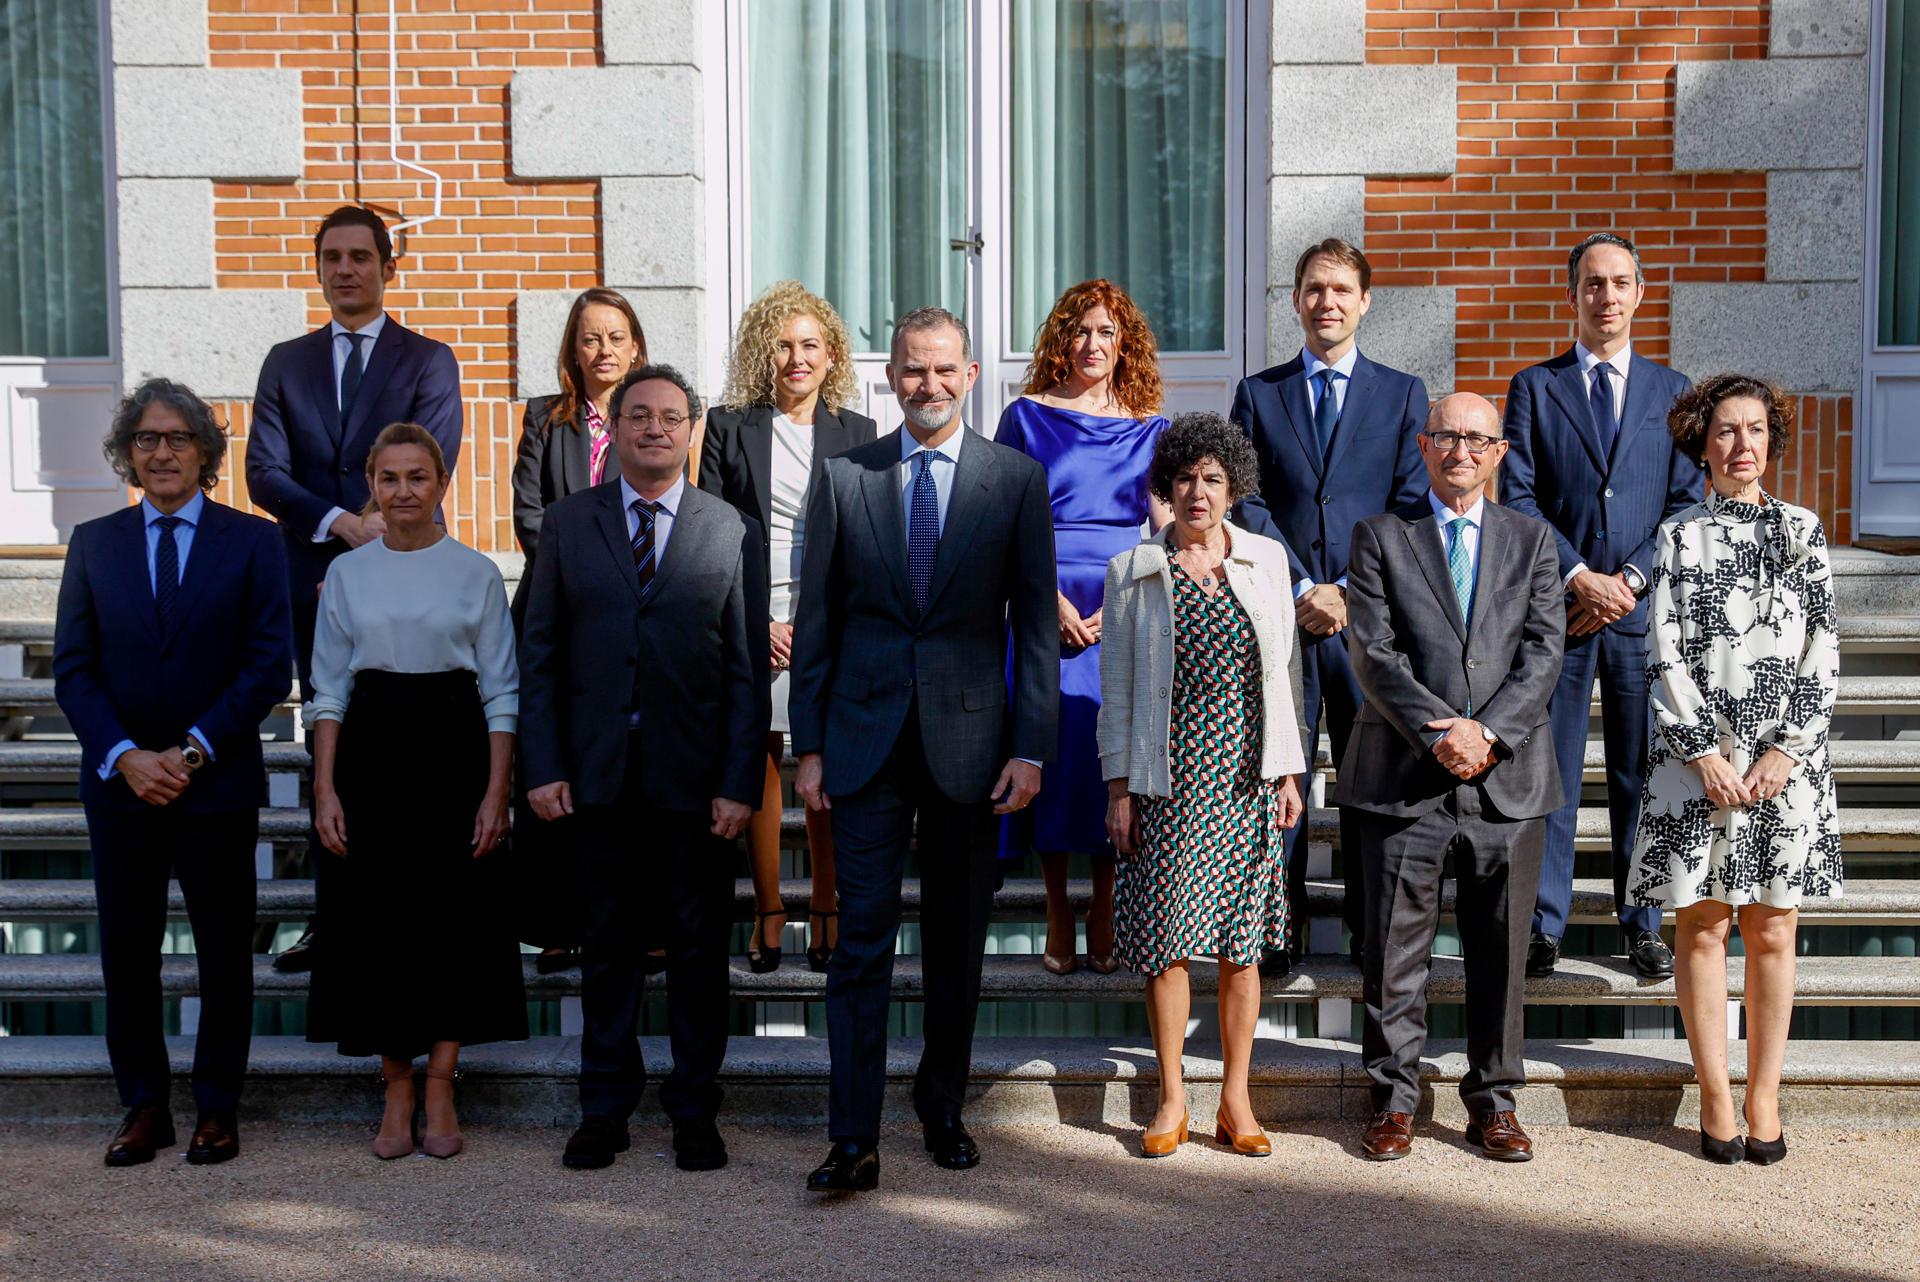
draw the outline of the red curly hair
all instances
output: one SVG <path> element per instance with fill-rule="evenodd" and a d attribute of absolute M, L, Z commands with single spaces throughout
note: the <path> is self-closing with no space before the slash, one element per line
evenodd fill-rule
<path fill-rule="evenodd" d="M 1114 320 L 1119 336 L 1119 350 L 1111 385 L 1115 399 L 1131 413 L 1142 416 L 1160 412 L 1164 391 L 1157 365 L 1157 346 L 1147 319 L 1122 288 L 1103 277 L 1071 286 L 1060 296 L 1036 334 L 1023 392 L 1030 395 L 1044 393 L 1065 382 L 1073 370 L 1071 348 L 1080 320 L 1092 307 L 1103 306 Z"/>

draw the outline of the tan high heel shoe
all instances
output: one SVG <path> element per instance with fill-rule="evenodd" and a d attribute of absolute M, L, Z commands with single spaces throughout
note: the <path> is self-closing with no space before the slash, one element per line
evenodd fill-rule
<path fill-rule="evenodd" d="M 1147 1158 L 1161 1158 L 1173 1155 L 1179 1145 L 1189 1140 L 1189 1116 L 1184 1112 L 1175 1131 L 1143 1134 L 1140 1141 L 1142 1157 Z"/>
<path fill-rule="evenodd" d="M 464 1148 L 464 1136 L 457 1130 L 450 1135 L 437 1135 L 429 1129 L 421 1136 L 420 1149 L 429 1156 L 439 1159 L 446 1159 L 458 1155 Z M 454 1083 L 464 1077 L 464 1071 L 459 1069 L 449 1071 L 436 1069 L 430 1066 L 425 1070 L 430 1079 Z"/>
<path fill-rule="evenodd" d="M 376 1158 L 385 1161 L 406 1157 L 414 1152 L 416 1141 L 413 1122 L 410 1114 L 408 1134 L 404 1137 L 392 1138 L 377 1136 L 372 1142 L 372 1150 Z M 413 1083 L 413 1070 L 410 1063 L 402 1073 L 390 1076 L 383 1064 L 380 1074 L 381 1079 L 389 1087 L 400 1082 Z"/>
<path fill-rule="evenodd" d="M 1271 1155 L 1271 1144 L 1269 1138 L 1263 1130 L 1248 1134 L 1238 1134 L 1229 1129 L 1223 1108 L 1217 1113 L 1215 1139 L 1218 1144 L 1230 1145 L 1235 1153 L 1252 1157 L 1266 1157 Z"/>

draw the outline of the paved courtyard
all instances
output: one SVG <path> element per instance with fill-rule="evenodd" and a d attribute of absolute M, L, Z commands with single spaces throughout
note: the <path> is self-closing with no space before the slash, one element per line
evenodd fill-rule
<path fill-rule="evenodd" d="M 1304 1278 L 1658 1280 L 1801 1278 L 1843 1282 L 1920 1277 L 1920 1190 L 1912 1132 L 1790 1131 L 1791 1157 L 1778 1168 L 1714 1168 L 1693 1156 L 1691 1132 L 1535 1128 L 1539 1156 L 1529 1166 L 1496 1166 L 1465 1146 L 1458 1131 L 1423 1123 L 1414 1156 L 1389 1166 L 1360 1161 L 1348 1124 L 1308 1123 L 1276 1134 L 1272 1159 L 1242 1159 L 1202 1142 L 1155 1163 L 1133 1157 L 1133 1131 L 1034 1126 L 981 1129 L 985 1165 L 970 1174 L 939 1171 L 920 1155 L 917 1130 L 892 1127 L 883 1143 L 883 1189 L 851 1200 L 809 1197 L 799 1183 L 826 1145 L 815 1130 L 724 1128 L 734 1161 L 720 1174 L 686 1175 L 672 1168 L 662 1127 L 636 1129 L 636 1148 L 608 1172 L 566 1172 L 557 1162 L 564 1131 L 534 1128 L 475 1128 L 467 1154 L 445 1164 L 422 1157 L 381 1164 L 366 1154 L 366 1129 L 341 1125 L 247 1127 L 239 1161 L 202 1171 L 171 1157 L 125 1172 L 100 1166 L 101 1127 L 0 1126 L 0 1275 L 8 1279 L 192 1279 L 198 1282 L 352 1279 L 808 1279 L 962 1278 L 1047 1280 Z"/>

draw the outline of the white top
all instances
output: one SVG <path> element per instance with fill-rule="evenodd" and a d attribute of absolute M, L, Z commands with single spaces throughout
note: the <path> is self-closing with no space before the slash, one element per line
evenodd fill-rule
<path fill-rule="evenodd" d="M 656 572 L 664 557 L 685 488 L 685 477 L 676 478 L 672 486 L 656 500 L 652 500 L 659 509 L 654 516 L 654 561 Z M 630 544 L 637 534 L 639 519 L 631 506 L 642 497 L 622 475 L 620 480 L 621 498 Z"/>
<path fill-rule="evenodd" d="M 914 455 L 927 453 L 932 461 L 930 467 L 936 490 L 937 524 L 942 534 L 955 476 L 960 449 L 969 429 L 961 422 L 943 443 L 936 447 L 924 446 L 904 424 L 900 429 L 901 455 L 904 465 L 901 471 L 901 482 L 906 519 L 902 531 L 903 539 L 910 540 L 912 489 L 921 465 Z"/>
<path fill-rule="evenodd" d="M 799 425 L 781 413 L 773 417 L 770 500 L 770 618 L 791 623 L 798 591 L 804 539 L 804 513 L 812 471 L 813 427 Z"/>
<path fill-rule="evenodd" d="M 313 652 L 311 721 L 343 719 L 355 673 L 363 670 L 416 673 L 475 671 L 489 731 L 516 731 L 518 676 L 512 624 L 500 571 L 489 558 L 448 536 L 421 551 L 399 552 L 378 538 L 334 560 L 322 586 Z"/>

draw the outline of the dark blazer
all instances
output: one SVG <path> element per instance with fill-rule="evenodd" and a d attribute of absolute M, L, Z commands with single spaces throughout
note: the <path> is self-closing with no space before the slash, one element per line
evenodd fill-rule
<path fill-rule="evenodd" d="M 611 805 L 618 799 L 628 770 L 629 718 L 638 696 L 647 746 L 638 773 L 647 803 L 659 809 L 706 811 L 717 796 L 759 807 L 764 779 L 767 728 L 771 719 L 766 561 L 758 529 L 728 505 L 687 485 L 646 603 L 641 602 L 617 476 L 603 484 L 562 499 L 545 512 L 520 644 L 520 740 L 528 789 L 566 779 L 577 805 Z"/>
<path fill-rule="evenodd" d="M 789 707 L 795 755 L 824 751 L 825 787 L 830 795 L 853 793 L 869 781 L 887 759 L 915 701 L 932 779 L 953 802 L 984 802 L 1009 757 L 1045 762 L 1055 755 L 1059 699 L 1057 598 L 1051 510 L 1044 468 L 1031 457 L 972 433 L 960 450 L 924 614 L 914 610 L 909 572 L 900 431 L 896 430 L 827 462 L 808 506 L 800 596 L 807 605 L 797 619 Z"/>
<path fill-rule="evenodd" d="M 457 463 L 463 430 L 459 367 L 449 346 L 403 327 L 390 313 L 368 359 L 365 374 L 346 422 L 340 420 L 333 370 L 331 326 L 274 346 L 261 367 L 246 454 L 246 475 L 251 499 L 279 520 L 287 551 L 292 598 L 297 604 L 315 600 L 328 563 L 346 548 L 340 539 L 312 542 L 320 521 L 333 506 L 358 515 L 370 497 L 364 471 L 368 452 L 378 432 L 394 422 L 413 421 L 428 429 L 440 446 L 450 471 Z"/>
<path fill-rule="evenodd" d="M 1317 583 L 1333 583 L 1346 573 L 1351 532 L 1356 522 L 1424 496 L 1429 485 L 1416 438 L 1430 411 L 1426 388 L 1420 378 L 1373 362 L 1358 353 L 1328 458 L 1322 460 L 1309 406 L 1308 381 L 1301 356 L 1241 380 L 1229 416 L 1252 438 L 1260 462 L 1262 502 L 1272 514 L 1289 549 L 1292 580 L 1309 577 Z"/>
<path fill-rule="evenodd" d="M 772 423 L 776 413 L 774 406 L 762 404 L 739 408 L 716 408 L 708 414 L 699 475 L 699 488 L 720 497 L 747 515 L 756 515 L 764 537 L 771 542 Z M 813 475 L 816 485 L 827 459 L 877 438 L 875 421 L 848 408 L 835 411 L 822 404 L 816 408 L 813 425 Z"/>
<path fill-rule="evenodd" d="M 1631 359 L 1619 430 L 1612 448 L 1604 454 L 1589 406 L 1588 390 L 1572 348 L 1551 360 L 1523 369 L 1512 379 L 1505 404 L 1504 434 L 1511 444 L 1500 474 L 1501 501 L 1514 510 L 1545 521 L 1553 528 L 1562 578 L 1582 562 L 1599 573 L 1614 574 L 1630 563 L 1650 585 L 1656 532 L 1660 522 L 1699 501 L 1705 487 L 1700 469 L 1674 446 L 1665 420 L 1675 398 L 1691 385 L 1685 376 L 1634 353 Z M 1623 633 L 1644 634 L 1647 630 L 1645 600 L 1610 627 Z"/>
<path fill-rule="evenodd" d="M 1340 767 L 1335 803 L 1408 819 L 1433 810 L 1461 782 L 1434 759 L 1429 721 L 1470 714 L 1497 734 L 1496 763 L 1475 781 L 1499 817 L 1514 821 L 1542 816 L 1560 807 L 1563 797 L 1549 723 L 1548 703 L 1559 676 L 1565 630 L 1563 595 L 1551 531 L 1542 523 L 1490 502 L 1485 505 L 1470 629 L 1462 622 L 1433 509 L 1425 499 L 1367 519 L 1354 528 L 1347 595 L 1349 657 L 1366 696 Z"/>
<path fill-rule="evenodd" d="M 285 559 L 272 523 L 207 499 L 195 533 L 169 630 L 162 635 L 147 563 L 144 509 L 139 504 L 77 526 L 69 542 L 58 604 L 53 665 L 57 701 L 83 746 L 82 802 L 136 813 L 148 809 L 118 772 L 103 782 L 97 773 L 109 749 L 126 739 L 142 750 L 161 751 L 184 744 L 189 729 L 198 725 L 213 755 L 174 804 L 194 813 L 258 808 L 268 801 L 259 730 L 261 722 L 288 694 L 291 682 L 291 628 Z"/>
<path fill-rule="evenodd" d="M 545 511 L 563 497 L 590 488 L 591 446 L 583 409 L 577 409 L 569 423 L 553 423 L 550 416 L 559 397 L 547 396 L 527 400 L 512 478 L 512 517 L 516 538 L 528 564 L 522 578 L 529 580 Z M 609 474 L 618 474 L 618 457 L 609 446 Z"/>

